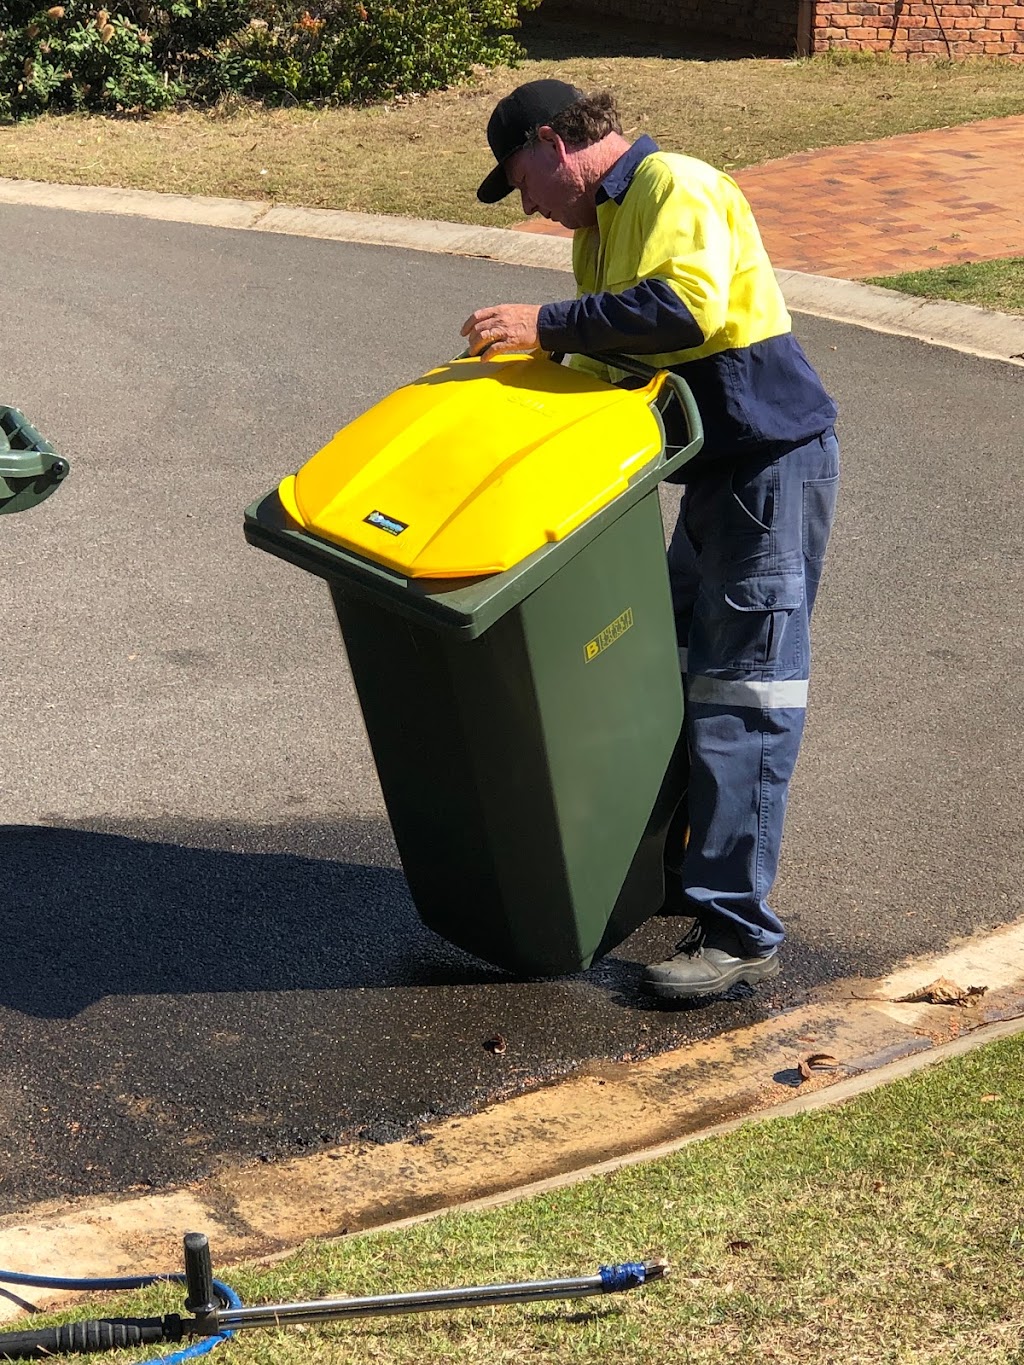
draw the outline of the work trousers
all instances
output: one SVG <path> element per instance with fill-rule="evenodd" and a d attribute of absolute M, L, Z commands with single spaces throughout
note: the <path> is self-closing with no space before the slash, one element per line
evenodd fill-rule
<path fill-rule="evenodd" d="M 834 513 L 838 486 L 839 448 L 831 430 L 773 459 L 725 460 L 702 471 L 686 486 L 668 555 L 686 705 L 686 736 L 690 753 L 689 836 L 684 850 L 666 848 L 666 864 L 680 866 L 685 907 L 705 925 L 735 930 L 746 955 L 764 955 L 784 940 L 783 925 L 766 902 L 777 871 L 789 785 L 803 732 L 810 671 L 809 626 Z"/>

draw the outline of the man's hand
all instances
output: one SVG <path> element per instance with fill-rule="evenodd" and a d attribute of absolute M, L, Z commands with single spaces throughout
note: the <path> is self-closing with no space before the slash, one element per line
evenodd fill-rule
<path fill-rule="evenodd" d="M 509 304 L 478 309 L 463 325 L 460 334 L 468 339 L 470 355 L 476 356 L 486 352 L 488 356 L 504 353 L 531 351 L 539 348 L 538 325 L 540 306 Z"/>

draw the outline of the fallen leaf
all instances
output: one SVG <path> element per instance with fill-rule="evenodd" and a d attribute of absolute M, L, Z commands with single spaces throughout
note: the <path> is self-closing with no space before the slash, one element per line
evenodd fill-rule
<path fill-rule="evenodd" d="M 494 1055 L 504 1055 L 507 1050 L 507 1041 L 504 1036 L 497 1034 L 485 1040 L 483 1047 Z"/>
<path fill-rule="evenodd" d="M 941 977 L 928 985 L 897 999 L 895 1003 L 915 1003 L 920 1002 L 945 1005 L 966 1005 L 972 998 L 983 995 L 988 989 L 984 986 L 971 986 L 964 988 L 947 978 Z"/>
<path fill-rule="evenodd" d="M 1001 1100 L 1001 1095 L 993 1093 L 988 1093 L 979 1097 L 980 1102 L 986 1103 Z"/>
<path fill-rule="evenodd" d="M 829 1054 L 821 1053 L 812 1053 L 800 1059 L 798 1067 L 801 1076 L 805 1079 L 811 1079 L 814 1070 L 829 1070 L 838 1069 L 841 1065 L 837 1058 Z"/>

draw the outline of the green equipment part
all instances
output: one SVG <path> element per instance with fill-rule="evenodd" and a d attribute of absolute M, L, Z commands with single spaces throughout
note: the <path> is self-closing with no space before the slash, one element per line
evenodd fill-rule
<path fill-rule="evenodd" d="M 0 405 L 0 513 L 15 513 L 31 509 L 55 492 L 69 472 L 69 464 L 28 421 L 20 411 L 12 407 Z"/>

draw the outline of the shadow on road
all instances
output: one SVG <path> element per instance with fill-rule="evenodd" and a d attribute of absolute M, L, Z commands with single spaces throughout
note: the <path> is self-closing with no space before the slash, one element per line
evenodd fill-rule
<path fill-rule="evenodd" d="M 380 819 L 318 824 L 294 822 L 259 827 L 225 824 L 112 823 L 110 827 L 0 826 L 0 855 L 8 887 L 0 914 L 0 1006 L 40 1019 L 70 1019 L 103 997 L 176 996 L 242 993 L 513 985 L 527 981 L 495 968 L 449 944 L 420 923 L 385 822 Z M 665 1006 L 642 993 L 643 963 L 667 955 L 687 921 L 655 917 L 616 951 L 579 975 L 552 979 L 549 984 L 585 981 L 610 1003 L 636 1013 L 665 1014 Z M 793 954 L 799 978 L 828 980 L 855 968 L 802 942 Z M 679 1018 L 722 1004 L 713 998 L 669 1011 Z"/>
<path fill-rule="evenodd" d="M 0 1005 L 37 1017 L 69 1018 L 103 996 L 476 984 L 509 979 L 436 937 L 419 922 L 400 869 L 372 864 L 391 841 L 387 826 L 369 823 L 325 828 L 292 825 L 258 830 L 184 830 L 181 843 L 91 829 L 30 826 L 0 826 L 0 852 L 8 888 L 0 918 Z M 316 846 L 316 856 L 272 849 L 274 842 Z"/>
<path fill-rule="evenodd" d="M 0 826 L 0 852 L 7 880 L 0 916 L 0 1147 L 3 1211 L 11 1212 L 41 1199 L 177 1184 L 205 1177 L 221 1159 L 271 1161 L 343 1142 L 391 1143 L 442 1117 L 466 1113 L 574 1073 L 589 1057 L 622 1063 L 751 1025 L 798 1002 L 810 986 L 849 971 L 842 955 L 794 943 L 783 976 L 754 995 L 668 1010 L 639 994 L 643 964 L 670 952 L 681 922 L 655 917 L 586 974 L 530 981 L 509 977 L 462 953 L 425 928 L 415 914 L 385 821 L 373 818 L 334 822 L 297 819 L 268 826 L 226 822 L 91 820 L 88 826 Z"/>

